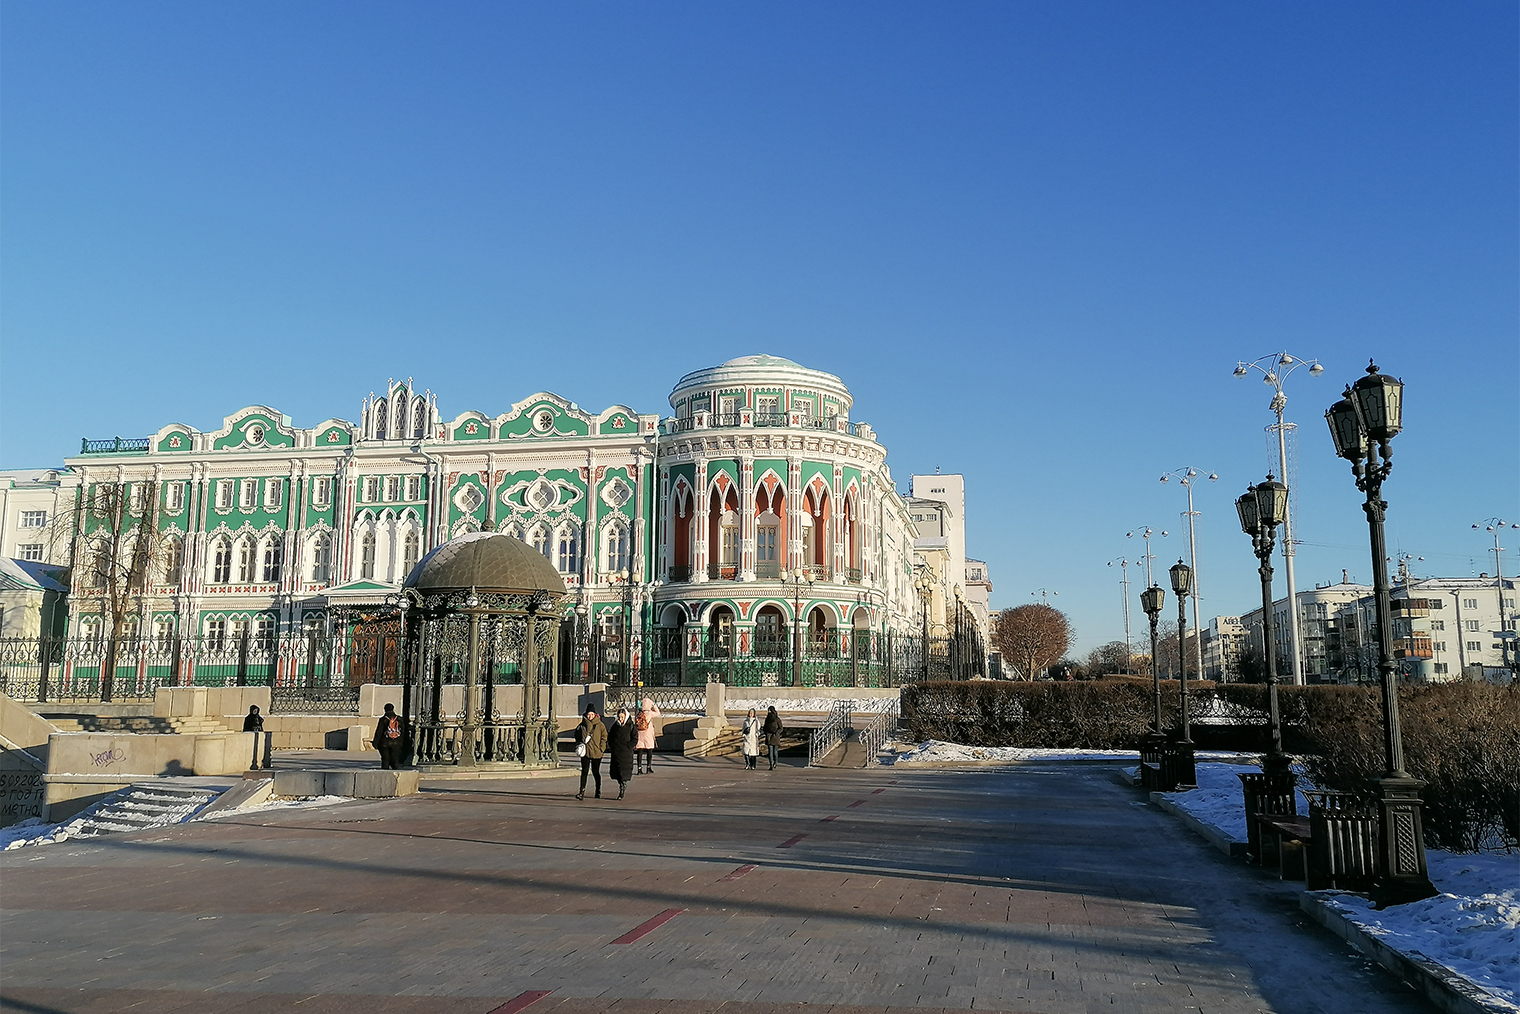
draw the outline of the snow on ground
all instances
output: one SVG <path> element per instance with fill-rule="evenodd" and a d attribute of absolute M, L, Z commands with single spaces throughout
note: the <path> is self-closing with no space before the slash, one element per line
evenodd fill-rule
<path fill-rule="evenodd" d="M 1000 747 L 974 747 L 935 740 L 929 740 L 918 744 L 889 743 L 886 748 L 891 753 L 881 758 L 883 764 L 942 763 L 1014 763 L 1031 760 L 1093 760 L 1138 761 L 1140 755 L 1134 750 L 1067 749 Z M 1199 751 L 1195 756 L 1201 760 L 1236 760 L 1254 756 L 1229 752 Z"/>
<path fill-rule="evenodd" d="M 1443 894 L 1427 900 L 1376 911 L 1370 901 L 1354 895 L 1337 894 L 1327 897 L 1331 904 L 1373 936 L 1402 952 L 1416 951 L 1461 974 L 1513 1004 L 1520 993 L 1520 855 L 1478 854 L 1469 855 L 1427 850 L 1430 880 Z M 1167 799 L 1196 818 L 1216 826 L 1236 841 L 1246 841 L 1244 802 L 1238 774 L 1259 771 L 1255 766 L 1211 764 L 1197 766 L 1198 789 L 1166 794 Z M 1298 800 L 1300 814 L 1309 812 L 1301 791 Z"/>
<path fill-rule="evenodd" d="M 106 801 L 102 801 L 63 822 L 48 824 L 40 818 L 29 818 L 0 830 L 0 851 L 58 843 L 91 836 L 84 835 L 97 811 L 103 807 Z M 346 801 L 347 797 L 323 796 L 285 800 L 280 800 L 209 814 L 206 819 L 224 816 L 240 816 L 251 812 L 300 806 L 317 806 Z M 155 826 L 167 826 L 181 822 L 205 803 L 199 801 L 187 806 L 178 820 L 168 819 Z M 166 814 L 166 818 L 172 818 L 174 814 Z"/>
<path fill-rule="evenodd" d="M 769 707 L 775 706 L 779 712 L 795 711 L 806 712 L 830 712 L 839 699 L 828 697 L 798 698 L 741 698 L 729 697 L 725 703 L 727 712 L 745 712 L 752 708 L 763 715 Z M 853 700 L 855 709 L 862 712 L 881 709 L 874 698 L 861 698 Z M 883 701 L 895 701 L 895 698 L 882 698 Z"/>
<path fill-rule="evenodd" d="M 260 803 L 212 813 L 200 819 L 213 820 L 230 817 L 242 817 L 249 814 L 296 808 L 306 808 L 326 806 L 339 803 L 352 801 L 353 797 L 324 795 L 322 796 L 273 799 Z"/>

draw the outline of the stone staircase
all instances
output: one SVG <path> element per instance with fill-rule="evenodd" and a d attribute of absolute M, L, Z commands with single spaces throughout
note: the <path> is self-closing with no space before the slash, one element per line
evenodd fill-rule
<path fill-rule="evenodd" d="M 742 734 L 740 729 L 727 724 L 723 717 L 710 718 L 704 717 L 698 720 L 691 737 L 683 745 L 683 755 L 689 757 L 728 756 L 742 751 Z"/>
<path fill-rule="evenodd" d="M 218 719 L 201 716 L 181 718 L 164 718 L 153 716 L 101 716 L 84 714 L 50 716 L 46 719 L 61 732 L 117 732 L 133 734 L 217 734 L 238 731 L 230 728 Z"/>
<path fill-rule="evenodd" d="M 173 786 L 153 783 L 133 785 L 112 795 L 70 822 L 71 837 L 86 838 L 174 825 L 187 820 L 222 793 L 219 789 L 194 786 Z"/>

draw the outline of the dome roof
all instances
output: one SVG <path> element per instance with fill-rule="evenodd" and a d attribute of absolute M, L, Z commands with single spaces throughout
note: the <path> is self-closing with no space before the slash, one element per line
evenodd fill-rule
<path fill-rule="evenodd" d="M 777 366 L 792 367 L 802 369 L 799 363 L 783 358 L 762 354 L 739 357 L 725 362 L 721 366 L 728 367 L 751 366 Z"/>
<path fill-rule="evenodd" d="M 741 387 L 774 387 L 820 391 L 838 399 L 847 411 L 852 400 L 847 388 L 836 375 L 809 368 L 788 359 L 762 354 L 734 358 L 720 365 L 688 373 L 677 382 L 669 399 L 673 409 L 681 397 L 688 393 L 718 388 Z"/>
<path fill-rule="evenodd" d="M 426 593 L 473 588 L 478 591 L 507 592 L 534 592 L 542 590 L 563 596 L 566 590 L 563 579 L 543 555 L 517 539 L 501 533 L 475 532 L 458 537 L 438 547 L 421 560 L 407 578 L 405 585 Z"/>

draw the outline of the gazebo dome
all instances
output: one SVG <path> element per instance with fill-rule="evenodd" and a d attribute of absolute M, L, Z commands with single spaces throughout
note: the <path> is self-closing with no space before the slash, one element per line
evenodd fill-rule
<path fill-rule="evenodd" d="M 471 589 L 481 592 L 531 593 L 543 590 L 562 597 L 566 592 L 563 579 L 543 555 L 517 539 L 501 533 L 473 532 L 450 540 L 431 552 L 418 563 L 406 580 L 405 586 L 426 593 Z"/>

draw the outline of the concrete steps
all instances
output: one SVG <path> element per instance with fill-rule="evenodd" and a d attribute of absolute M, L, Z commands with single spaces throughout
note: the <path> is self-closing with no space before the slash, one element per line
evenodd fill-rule
<path fill-rule="evenodd" d="M 172 786 L 155 783 L 132 785 L 114 794 L 76 818 L 79 826 L 72 829 L 71 837 L 87 838 L 173 825 L 187 820 L 222 793 L 219 789 L 196 786 Z"/>

